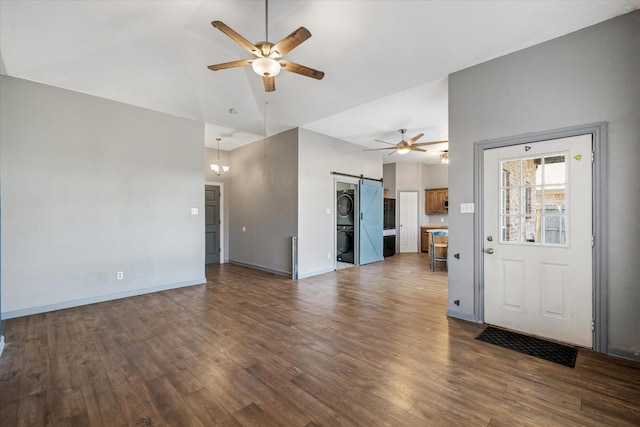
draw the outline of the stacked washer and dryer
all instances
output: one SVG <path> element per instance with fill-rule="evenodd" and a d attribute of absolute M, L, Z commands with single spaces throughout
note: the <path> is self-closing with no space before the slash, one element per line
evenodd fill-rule
<path fill-rule="evenodd" d="M 351 189 L 337 191 L 337 206 L 336 210 L 337 220 L 337 262 L 354 263 L 355 243 L 354 239 L 355 235 L 355 190 Z"/>

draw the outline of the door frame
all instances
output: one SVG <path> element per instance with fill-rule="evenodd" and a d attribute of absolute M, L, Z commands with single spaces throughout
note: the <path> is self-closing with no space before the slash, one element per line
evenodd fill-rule
<path fill-rule="evenodd" d="M 331 253 L 332 255 L 333 269 L 337 270 L 337 218 L 336 214 L 337 210 L 337 191 L 338 183 L 349 184 L 355 186 L 354 191 L 354 261 L 353 265 L 359 265 L 359 229 L 360 219 L 358 213 L 360 208 L 359 205 L 359 186 L 360 178 L 354 178 L 342 175 L 334 175 L 333 182 L 333 220 L 332 218 L 333 241 Z"/>
<path fill-rule="evenodd" d="M 226 250 L 224 237 L 226 236 L 225 229 L 224 206 L 225 195 L 224 190 L 224 183 L 220 182 L 209 181 L 205 181 L 205 186 L 210 185 L 219 186 L 220 190 L 220 247 L 220 264 L 225 263 L 225 257 L 224 257 Z M 203 214 L 203 222 L 205 217 Z M 203 189 L 204 192 L 204 186 Z M 204 199 L 204 193 L 203 196 Z"/>
<path fill-rule="evenodd" d="M 401 190 L 397 192 L 397 200 L 396 206 L 397 216 L 397 223 L 396 234 L 398 238 L 397 247 L 399 253 L 403 253 L 401 250 L 401 240 L 399 232 L 400 226 L 400 221 L 402 208 L 401 197 L 401 193 L 412 193 L 416 195 L 416 242 L 415 253 L 420 253 L 421 253 L 420 244 L 421 231 L 420 226 L 420 196 L 419 191 L 411 190 Z M 413 253 L 415 252 L 404 252 L 407 253 Z"/>
<path fill-rule="evenodd" d="M 594 245 L 592 249 L 593 319 L 593 350 L 606 353 L 608 324 L 607 317 L 608 288 L 607 279 L 608 260 L 606 248 L 607 237 L 607 144 L 607 122 L 595 123 L 488 140 L 474 143 L 474 197 L 475 203 L 474 228 L 474 304 L 475 320 L 484 324 L 484 260 L 483 256 L 484 216 L 484 150 L 588 134 L 592 135 L 593 164 L 592 177 L 592 212 Z"/>

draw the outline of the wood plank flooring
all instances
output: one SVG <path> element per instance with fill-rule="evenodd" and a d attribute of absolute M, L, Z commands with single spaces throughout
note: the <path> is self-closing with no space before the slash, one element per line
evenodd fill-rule
<path fill-rule="evenodd" d="M 381 262 L 297 281 L 233 265 L 207 266 L 207 284 L 3 321 L 6 347 L 0 361 L 0 426 L 14 426 L 362 426 L 427 426 L 431 425 L 502 426 L 561 426 L 640 425 L 640 364 L 581 350 L 574 370 L 474 340 L 484 326 L 446 317 L 446 273 L 429 271 L 426 254 L 398 254 Z"/>

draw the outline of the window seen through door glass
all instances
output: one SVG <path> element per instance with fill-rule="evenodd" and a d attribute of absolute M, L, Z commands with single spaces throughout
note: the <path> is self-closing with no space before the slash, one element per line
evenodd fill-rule
<path fill-rule="evenodd" d="M 567 218 L 566 214 L 567 202 L 567 181 L 566 154 L 556 154 L 550 156 L 513 159 L 501 161 L 502 172 L 500 187 L 500 212 L 501 242 L 527 244 L 566 245 L 566 236 Z"/>

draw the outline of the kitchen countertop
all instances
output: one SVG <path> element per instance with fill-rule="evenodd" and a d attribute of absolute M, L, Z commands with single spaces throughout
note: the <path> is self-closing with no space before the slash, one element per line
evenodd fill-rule
<path fill-rule="evenodd" d="M 421 229 L 427 229 L 431 230 L 436 229 L 448 229 L 448 224 L 438 223 L 436 224 L 431 224 L 421 225 Z"/>

